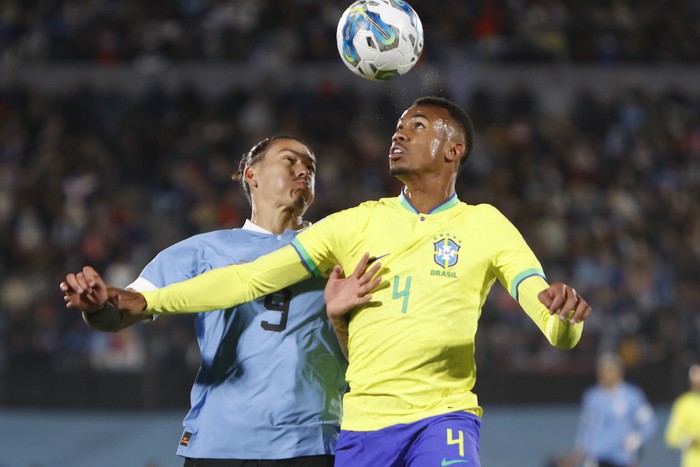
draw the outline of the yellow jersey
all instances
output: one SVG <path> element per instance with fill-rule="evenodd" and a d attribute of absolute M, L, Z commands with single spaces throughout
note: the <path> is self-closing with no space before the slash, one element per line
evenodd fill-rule
<path fill-rule="evenodd" d="M 497 278 L 521 305 L 553 345 L 566 349 L 573 347 L 581 336 L 583 324 L 571 325 L 550 314 L 537 298 L 538 293 L 548 287 L 540 263 L 516 228 L 494 206 L 462 204 L 454 195 L 428 213 L 419 213 L 402 194 L 398 197 L 371 201 L 331 215 L 300 233 L 292 244 L 249 264 L 213 270 L 188 281 L 144 294 L 148 304 L 147 312 L 197 311 L 225 308 L 277 290 L 312 275 L 321 275 L 337 264 L 351 272 L 366 251 L 381 262 L 383 282 L 373 293 L 373 301 L 353 311 L 349 323 L 349 365 L 346 375 L 350 388 L 344 399 L 342 429 L 355 431 L 370 431 L 463 409 L 481 416 L 477 396 L 472 392 L 476 379 L 474 352 L 475 336 L 482 307 L 492 285 Z"/>
<path fill-rule="evenodd" d="M 696 391 L 688 391 L 682 395 L 673 403 L 665 434 L 666 442 L 668 446 L 682 450 L 681 460 L 681 467 L 700 467 L 700 392 Z"/>

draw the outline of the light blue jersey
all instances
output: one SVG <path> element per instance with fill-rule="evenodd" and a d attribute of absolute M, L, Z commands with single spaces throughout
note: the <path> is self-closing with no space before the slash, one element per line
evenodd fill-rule
<path fill-rule="evenodd" d="M 191 392 L 191 408 L 183 423 L 184 433 L 176 454 L 192 458 L 250 459 L 281 459 L 334 453 L 341 417 L 341 397 L 345 390 L 344 374 L 346 365 L 333 330 L 326 317 L 323 295 L 324 279 L 315 278 L 235 308 L 196 314 L 195 322 L 202 363 Z M 197 235 L 167 248 L 148 264 L 132 287 L 138 290 L 157 288 L 193 277 L 213 268 L 247 262 L 290 243 L 297 233 L 290 230 L 281 235 L 260 232 L 258 227 L 248 221 L 244 229 L 223 230 Z"/>
<path fill-rule="evenodd" d="M 621 465 L 631 465 L 638 460 L 640 446 L 653 435 L 656 427 L 656 419 L 653 409 L 640 389 L 629 383 L 623 382 L 609 390 L 596 386 L 587 389 L 583 396 L 582 414 L 576 441 L 576 447 L 584 452 L 589 458 Z"/>

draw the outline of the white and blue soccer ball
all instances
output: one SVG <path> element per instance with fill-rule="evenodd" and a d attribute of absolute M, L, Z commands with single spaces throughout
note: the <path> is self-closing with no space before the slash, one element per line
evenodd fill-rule
<path fill-rule="evenodd" d="M 422 52 L 424 41 L 422 24 L 419 17 L 410 5 L 402 0 L 358 0 L 351 4 L 342 15 L 338 24 L 336 37 L 338 50 L 345 65 L 357 75 L 370 80 L 387 80 L 408 72 L 417 62 Z"/>

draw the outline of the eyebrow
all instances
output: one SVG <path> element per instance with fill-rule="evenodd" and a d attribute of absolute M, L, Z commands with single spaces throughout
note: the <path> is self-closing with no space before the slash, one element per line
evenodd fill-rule
<path fill-rule="evenodd" d="M 415 118 L 423 118 L 427 120 L 430 120 L 424 113 L 418 112 L 417 113 L 413 115 L 408 119 L 411 120 Z"/>
<path fill-rule="evenodd" d="M 307 152 L 297 150 L 290 147 L 281 147 L 278 152 L 283 152 L 285 151 L 290 152 L 300 157 L 309 157 L 309 153 Z"/>
<path fill-rule="evenodd" d="M 418 112 L 407 119 L 406 122 L 419 118 L 426 119 L 424 120 L 430 121 L 430 120 L 425 114 Z M 398 123 L 397 121 L 397 126 L 401 123 L 401 119 L 399 119 Z"/>
<path fill-rule="evenodd" d="M 316 156 L 307 152 L 301 151 L 296 150 L 290 147 L 283 147 L 279 149 L 279 153 L 285 152 L 290 152 L 297 156 L 301 158 L 305 158 L 311 160 L 315 165 L 316 161 Z"/>

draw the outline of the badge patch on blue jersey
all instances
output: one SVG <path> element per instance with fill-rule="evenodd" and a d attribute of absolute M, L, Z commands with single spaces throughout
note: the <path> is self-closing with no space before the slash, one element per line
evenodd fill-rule
<path fill-rule="evenodd" d="M 444 269 L 452 267 L 457 263 L 459 255 L 460 246 L 451 238 L 446 237 L 434 242 L 434 262 Z"/>

